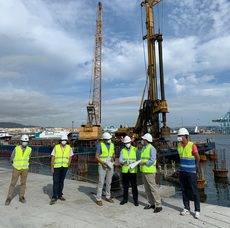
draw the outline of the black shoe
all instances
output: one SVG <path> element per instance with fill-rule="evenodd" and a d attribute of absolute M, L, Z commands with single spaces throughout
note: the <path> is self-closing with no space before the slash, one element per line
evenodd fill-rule
<path fill-rule="evenodd" d="M 50 202 L 50 205 L 52 205 L 56 203 L 57 201 L 57 199 L 53 198 L 52 198 Z"/>
<path fill-rule="evenodd" d="M 157 207 L 154 209 L 154 213 L 158 213 L 158 212 L 162 211 L 162 207 Z"/>
<path fill-rule="evenodd" d="M 138 202 L 134 202 L 134 204 L 135 206 L 139 206 L 139 203 Z"/>
<path fill-rule="evenodd" d="M 19 197 L 19 201 L 22 203 L 25 203 L 26 201 L 24 197 L 22 196 L 23 197 Z"/>
<path fill-rule="evenodd" d="M 61 197 L 57 198 L 62 201 L 66 201 L 66 200 L 62 195 Z"/>
<path fill-rule="evenodd" d="M 155 205 L 147 205 L 143 208 L 146 209 L 155 209 Z"/>
<path fill-rule="evenodd" d="M 8 206 L 10 204 L 11 200 L 10 198 L 7 198 L 5 202 L 5 205 Z"/>
<path fill-rule="evenodd" d="M 123 205 L 127 203 L 127 201 L 126 200 L 122 200 L 120 203 L 120 205 Z"/>

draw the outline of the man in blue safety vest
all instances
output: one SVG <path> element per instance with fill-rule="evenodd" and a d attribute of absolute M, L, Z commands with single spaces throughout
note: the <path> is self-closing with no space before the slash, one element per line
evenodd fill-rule
<path fill-rule="evenodd" d="M 189 201 L 191 193 L 189 192 L 192 192 L 192 196 L 194 200 L 195 212 L 194 218 L 199 219 L 200 217 L 200 203 L 199 194 L 197 186 L 196 160 L 198 163 L 200 159 L 198 151 L 196 146 L 193 142 L 189 141 L 189 133 L 187 129 L 185 128 L 180 128 L 178 132 L 178 145 L 177 149 L 179 154 L 180 160 L 180 169 L 179 178 L 182 192 L 184 208 L 181 212 L 180 214 L 184 216 L 188 214 L 190 214 L 190 205 Z"/>

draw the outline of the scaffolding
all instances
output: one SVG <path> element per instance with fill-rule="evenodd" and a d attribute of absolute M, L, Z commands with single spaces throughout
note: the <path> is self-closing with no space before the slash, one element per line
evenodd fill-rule
<path fill-rule="evenodd" d="M 212 122 L 215 122 L 220 124 L 220 128 L 222 129 L 220 129 L 222 134 L 230 134 L 230 111 L 228 112 L 223 116 L 215 120 L 212 120 Z"/>

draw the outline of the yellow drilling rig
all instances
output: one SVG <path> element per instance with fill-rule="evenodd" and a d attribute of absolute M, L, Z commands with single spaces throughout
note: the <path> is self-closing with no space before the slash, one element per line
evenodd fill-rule
<path fill-rule="evenodd" d="M 142 39 L 147 41 L 148 57 L 148 65 L 147 72 L 146 83 L 140 107 L 139 114 L 135 127 L 129 129 L 119 128 L 116 135 L 133 134 L 137 137 L 139 137 L 147 132 L 151 133 L 153 137 L 156 144 L 159 139 L 165 136 L 170 134 L 170 129 L 166 123 L 166 113 L 168 113 L 168 109 L 167 104 L 165 97 L 164 81 L 163 60 L 162 45 L 163 37 L 161 33 L 155 33 L 154 24 L 154 8 L 161 0 L 146 0 L 141 3 L 141 7 L 145 8 L 146 22 L 146 26 L 147 34 Z M 159 66 L 157 66 L 156 61 L 156 43 L 158 47 Z M 158 82 L 157 71 L 159 69 L 159 88 L 158 86 Z M 158 87 L 160 90 L 160 99 L 158 96 Z M 146 90 L 148 95 L 146 96 L 145 92 Z M 162 120 L 160 123 L 160 115 Z"/>

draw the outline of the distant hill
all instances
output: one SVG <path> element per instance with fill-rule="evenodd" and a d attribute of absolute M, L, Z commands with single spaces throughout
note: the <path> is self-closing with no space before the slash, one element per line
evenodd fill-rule
<path fill-rule="evenodd" d="M 0 128 L 22 128 L 35 127 L 33 126 L 29 126 L 17 123 L 11 122 L 0 122 Z"/>

